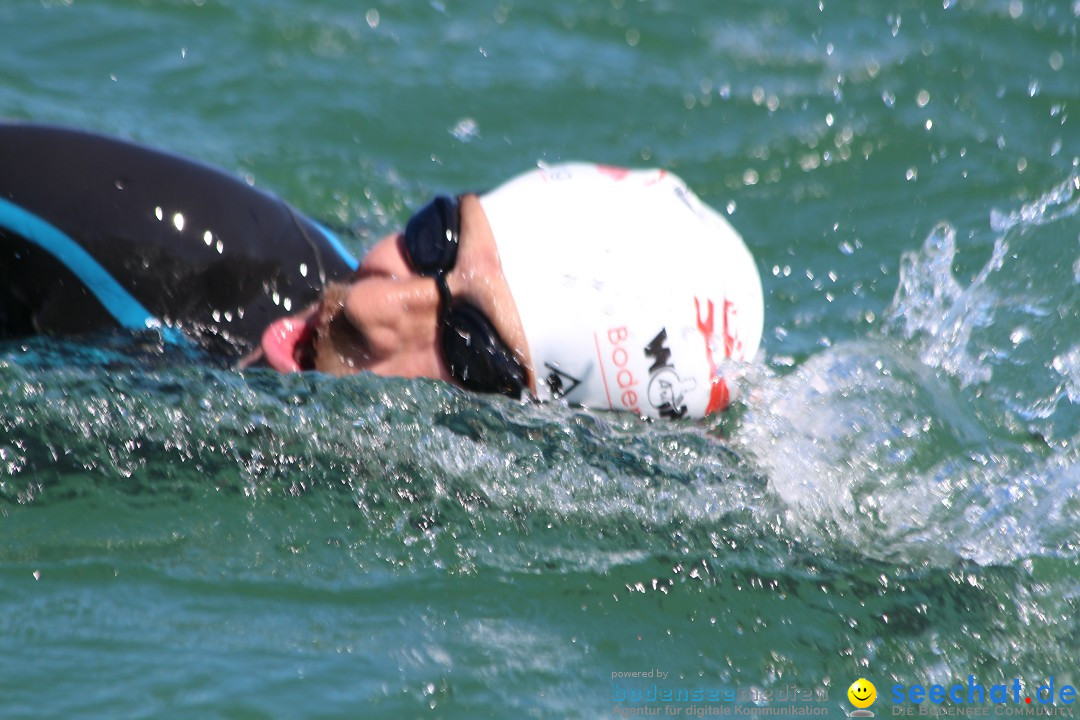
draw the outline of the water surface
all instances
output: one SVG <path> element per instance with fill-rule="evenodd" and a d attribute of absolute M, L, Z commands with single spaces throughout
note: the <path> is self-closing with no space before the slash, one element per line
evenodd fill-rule
<path fill-rule="evenodd" d="M 246 177 L 342 231 L 358 253 L 433 192 L 488 187 L 541 161 L 585 160 L 673 169 L 743 233 L 758 259 L 766 290 L 766 338 L 742 402 L 721 420 L 680 424 L 472 396 L 434 382 L 230 372 L 145 336 L 97 338 L 97 345 L 39 339 L 0 346 L 0 716 L 7 718 L 339 718 L 610 717 L 618 703 L 614 672 L 663 670 L 670 688 L 733 688 L 761 697 L 794 685 L 825 693 L 814 705 L 837 717 L 850 710 L 845 689 L 861 675 L 878 685 L 877 715 L 892 713 L 891 686 L 967 681 L 1080 684 L 1080 339 L 1079 4 L 1065 1 L 733 2 L 384 2 L 47 0 L 0 5 L 0 115 L 95 129 L 193 156 Z"/>

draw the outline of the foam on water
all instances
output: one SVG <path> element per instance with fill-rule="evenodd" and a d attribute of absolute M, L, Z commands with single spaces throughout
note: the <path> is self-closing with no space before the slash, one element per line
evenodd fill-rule
<path fill-rule="evenodd" d="M 1078 176 L 1074 175 L 1016 211 L 992 213 L 993 242 L 987 262 L 967 281 L 953 273 L 958 247 L 957 230 L 944 222 L 932 231 L 918 251 L 904 254 L 897 291 L 879 333 L 824 350 L 786 375 L 761 377 L 736 437 L 739 447 L 757 459 L 773 488 L 789 506 L 787 517 L 800 532 L 825 544 L 839 542 L 872 556 L 910 562 L 926 558 L 946 565 L 961 557 L 983 564 L 1004 564 L 1041 555 L 1075 559 L 1080 549 L 1077 444 L 1080 439 L 1080 395 L 1077 386 L 1080 293 L 1073 277 L 1080 227 L 1076 221 Z"/>

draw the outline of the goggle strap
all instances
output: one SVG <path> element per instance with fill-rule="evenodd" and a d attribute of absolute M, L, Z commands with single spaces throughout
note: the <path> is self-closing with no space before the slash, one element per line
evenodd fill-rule
<path fill-rule="evenodd" d="M 445 327 L 452 311 L 453 300 L 449 289 L 445 271 L 440 270 L 433 276 L 440 296 L 439 309 L 439 318 Z"/>

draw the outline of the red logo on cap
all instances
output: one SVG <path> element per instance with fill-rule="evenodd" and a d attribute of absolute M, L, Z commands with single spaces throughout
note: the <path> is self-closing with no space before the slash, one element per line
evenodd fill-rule
<path fill-rule="evenodd" d="M 697 319 L 697 327 L 704 339 L 711 380 L 710 398 L 706 410 L 706 415 L 722 410 L 729 404 L 730 394 L 724 378 L 718 374 L 718 364 L 714 358 L 711 340 L 715 333 L 714 312 L 714 302 L 710 299 L 706 300 L 707 315 L 702 319 L 700 300 L 695 296 L 694 301 Z M 731 358 L 737 351 L 741 356 L 742 344 L 729 325 L 729 318 L 736 313 L 734 303 L 724 298 L 721 333 L 723 338 L 725 358 Z"/>
<path fill-rule="evenodd" d="M 611 178 L 616 181 L 620 181 L 624 179 L 629 175 L 631 171 L 625 168 L 614 166 L 597 164 L 596 168 L 598 172 Z"/>

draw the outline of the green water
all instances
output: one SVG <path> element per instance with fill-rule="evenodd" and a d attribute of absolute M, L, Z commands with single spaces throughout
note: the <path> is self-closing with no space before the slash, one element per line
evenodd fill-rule
<path fill-rule="evenodd" d="M 486 188 L 541 161 L 582 160 L 672 168 L 740 230 L 756 253 L 766 290 L 766 337 L 745 401 L 717 422 L 681 425 L 469 395 L 435 383 L 360 377 L 345 381 L 219 370 L 144 338 L 116 338 L 102 349 L 42 340 L 0 347 L 0 718 L 615 718 L 615 709 L 786 707 L 791 685 L 820 694 L 809 706 L 838 718 L 852 709 L 845 690 L 860 675 L 878 685 L 877 717 L 893 714 L 892 685 L 1023 682 L 1026 697 L 1053 675 L 1057 687 L 1080 684 L 1080 131 L 1080 3 L 1015 0 L 699 2 L 593 1 L 379 3 L 285 0 L 9 0 L 0 5 L 0 116 L 90 128 L 176 151 L 239 173 L 347 233 L 358 252 L 435 191 Z M 736 691 L 736 702 L 625 703 L 620 694 L 657 688 Z M 666 679 L 613 679 L 613 673 L 657 670 Z"/>

